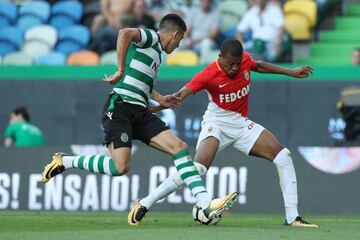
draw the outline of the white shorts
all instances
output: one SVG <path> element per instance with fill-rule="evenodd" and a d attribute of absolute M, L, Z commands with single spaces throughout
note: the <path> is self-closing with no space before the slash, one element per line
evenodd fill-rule
<path fill-rule="evenodd" d="M 248 119 L 247 119 L 244 126 L 235 128 L 234 125 L 230 125 L 226 123 L 221 122 L 209 121 L 203 121 L 201 131 L 199 135 L 196 148 L 198 148 L 201 142 L 205 139 L 211 136 L 216 138 L 220 141 L 218 152 L 222 151 L 225 148 L 230 145 L 233 145 L 233 147 L 247 155 L 249 155 L 251 149 L 263 130 L 264 130 L 264 127 Z"/>

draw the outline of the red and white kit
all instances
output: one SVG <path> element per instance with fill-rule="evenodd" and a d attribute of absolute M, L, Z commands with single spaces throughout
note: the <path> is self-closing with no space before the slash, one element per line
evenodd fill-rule
<path fill-rule="evenodd" d="M 203 117 L 202 128 L 198 139 L 197 148 L 200 142 L 210 136 L 216 137 L 220 143 L 218 151 L 222 150 L 227 146 L 231 144 L 240 151 L 248 155 L 252 147 L 264 128 L 260 125 L 248 119 L 248 100 L 250 88 L 250 72 L 256 65 L 256 63 L 247 52 L 243 52 L 243 57 L 240 69 L 236 75 L 230 78 L 220 66 L 217 61 L 210 64 L 193 78 L 191 82 L 187 83 L 186 86 L 191 89 L 193 93 L 204 90 L 208 93 L 209 103 L 206 111 Z"/>

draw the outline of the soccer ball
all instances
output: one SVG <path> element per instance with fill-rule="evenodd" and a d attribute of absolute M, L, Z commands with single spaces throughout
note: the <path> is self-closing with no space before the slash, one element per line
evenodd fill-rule
<path fill-rule="evenodd" d="M 219 223 L 221 219 L 221 214 L 220 216 L 213 219 L 210 219 L 206 217 L 204 213 L 202 208 L 197 204 L 193 207 L 192 214 L 194 221 L 200 224 L 209 225 L 215 225 Z"/>

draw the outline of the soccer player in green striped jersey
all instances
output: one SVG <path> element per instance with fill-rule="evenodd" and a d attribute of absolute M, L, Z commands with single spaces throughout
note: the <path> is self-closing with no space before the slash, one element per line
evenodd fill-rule
<path fill-rule="evenodd" d="M 175 108 L 180 105 L 180 99 L 174 95 L 162 96 L 154 90 L 154 82 L 161 63 L 161 55 L 163 51 L 169 54 L 177 48 L 186 31 L 186 25 L 182 18 L 175 14 L 168 14 L 161 20 L 158 32 L 148 29 L 137 29 L 129 28 L 120 30 L 117 43 L 117 52 L 118 70 L 110 77 L 105 76 L 104 81 L 111 83 L 114 87 L 104 107 L 102 123 L 105 135 L 104 143 L 110 151 L 111 158 L 102 155 L 78 156 L 67 156 L 62 153 L 55 153 L 52 162 L 45 167 L 42 180 L 44 183 L 48 182 L 51 178 L 69 168 L 77 168 L 114 176 L 120 176 L 128 172 L 130 165 L 132 140 L 137 139 L 156 149 L 167 153 L 171 155 L 175 166 L 181 178 L 191 191 L 208 217 L 213 218 L 218 216 L 226 209 L 232 206 L 236 199 L 238 193 L 231 193 L 223 197 L 212 200 L 198 172 L 205 170 L 191 160 L 187 144 L 178 138 L 157 115 L 153 114 L 148 108 L 150 98 L 158 102 L 161 106 Z M 138 225 L 146 212 L 146 208 L 137 203 L 128 216 L 128 223 L 132 225 Z"/>

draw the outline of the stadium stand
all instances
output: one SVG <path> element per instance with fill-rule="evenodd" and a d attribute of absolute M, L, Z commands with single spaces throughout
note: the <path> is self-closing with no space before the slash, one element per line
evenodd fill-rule
<path fill-rule="evenodd" d="M 50 21 L 49 21 L 51 25 L 52 25 L 59 30 L 65 27 L 73 25 L 80 23 L 83 13 L 83 6 L 80 2 L 76 1 L 61 1 L 56 3 L 55 3 L 52 8 Z"/>
<path fill-rule="evenodd" d="M 19 17 L 17 22 L 17 26 L 24 31 L 34 26 L 46 23 L 50 15 L 50 5 L 48 2 L 42 1 L 35 1 L 33 2 L 24 3 L 24 4 L 20 6 L 19 13 Z"/>
<path fill-rule="evenodd" d="M 315 1 L 309 0 L 290 0 L 285 3 L 283 9 L 285 16 L 285 26 L 287 30 L 291 35 L 294 40 L 310 40 L 312 36 L 311 29 L 316 25 L 317 19 L 317 6 Z"/>
<path fill-rule="evenodd" d="M 100 61 L 100 57 L 99 56 L 96 52 L 85 50 L 83 51 L 75 52 L 68 56 L 67 63 L 69 65 L 99 65 Z"/>
<path fill-rule="evenodd" d="M 346 6 L 348 7 L 345 10 L 345 15 L 340 17 L 336 17 L 335 22 L 335 30 L 325 30 L 320 32 L 320 42 L 315 42 L 310 44 L 310 57 L 306 59 L 301 59 L 297 62 L 306 64 L 310 63 L 314 64 L 331 65 L 349 65 L 351 62 L 351 54 L 354 48 L 360 48 L 360 4 L 354 4 Z"/>
<path fill-rule="evenodd" d="M 47 25 L 40 25 L 32 28 L 26 31 L 25 36 L 25 41 L 22 47 L 22 50 L 32 57 L 35 58 L 44 55 L 48 53 L 53 49 L 55 44 L 57 40 L 57 33 L 56 29 L 51 26 Z"/>
<path fill-rule="evenodd" d="M 17 17 L 17 10 L 16 5 L 6 2 L 0 2 L 0 26 L 1 28 L 7 26 L 15 24 Z"/>
<path fill-rule="evenodd" d="M 33 63 L 33 58 L 24 52 L 20 51 L 18 52 L 14 52 L 9 54 L 5 56 L 3 61 L 3 65 L 32 65 Z"/>
<path fill-rule="evenodd" d="M 57 52 L 51 52 L 49 53 L 41 56 L 35 59 L 35 64 L 38 65 L 65 65 L 66 63 L 66 57 L 63 53 Z"/>
<path fill-rule="evenodd" d="M 80 25 L 73 25 L 59 30 L 59 34 L 58 41 L 55 48 L 57 52 L 58 51 L 61 52 L 67 55 L 71 53 L 85 49 L 89 43 L 90 37 L 89 29 L 84 26 Z"/>
<path fill-rule="evenodd" d="M 14 52 L 21 48 L 21 47 L 23 43 L 23 31 L 19 28 L 11 26 L 9 26 L 1 29 L 0 30 L 0 55 L 4 56 L 5 55 L 9 53 Z"/>
<path fill-rule="evenodd" d="M 221 1 L 219 4 L 221 22 L 220 27 L 221 31 L 226 35 L 234 36 L 235 34 L 235 28 L 236 26 L 240 21 L 242 17 L 245 13 L 247 11 L 248 5 L 246 1 L 242 0 L 229 0 L 225 1 Z"/>
<path fill-rule="evenodd" d="M 117 54 L 116 50 L 112 50 L 114 51 L 109 51 L 101 55 L 100 62 L 101 65 L 117 65 Z"/>
<path fill-rule="evenodd" d="M 189 66 L 194 66 L 198 65 L 199 61 L 199 59 L 198 55 L 194 52 L 190 50 L 179 50 L 169 55 L 166 60 L 166 64 L 169 65 Z"/>

